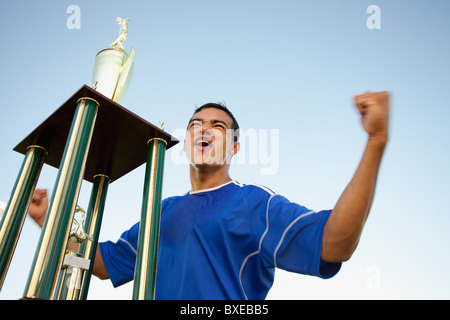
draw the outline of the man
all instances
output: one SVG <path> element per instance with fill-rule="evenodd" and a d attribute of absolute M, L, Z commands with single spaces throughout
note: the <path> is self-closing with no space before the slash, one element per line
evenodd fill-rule
<path fill-rule="evenodd" d="M 184 195 L 165 199 L 162 204 L 159 257 L 158 261 L 156 299 L 264 299 L 273 282 L 275 267 L 299 273 L 328 278 L 336 274 L 340 268 L 342 262 L 348 260 L 356 249 L 373 200 L 379 166 L 388 139 L 389 97 L 388 92 L 366 93 L 355 96 L 355 104 L 361 114 L 362 124 L 368 135 L 365 151 L 354 175 L 333 210 L 316 212 L 291 202 L 266 187 L 240 183 L 231 179 L 228 173 L 231 157 L 239 151 L 238 133 L 239 125 L 227 107 L 215 104 L 208 104 L 197 109 L 188 124 L 184 148 L 190 163 L 191 191 Z M 93 273 L 102 279 L 110 278 L 115 287 L 133 279 L 139 223 L 124 233 L 116 243 L 110 241 L 98 244 Z M 29 213 L 42 226 L 48 204 L 46 190 L 37 190 Z"/>

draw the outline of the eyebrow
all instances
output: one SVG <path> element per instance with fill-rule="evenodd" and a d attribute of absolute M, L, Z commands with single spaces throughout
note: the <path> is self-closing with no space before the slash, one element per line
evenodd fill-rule
<path fill-rule="evenodd" d="M 228 127 L 228 126 L 224 121 L 220 120 L 210 120 L 212 121 L 208 121 L 212 124 L 220 123 L 224 124 L 227 129 Z M 189 121 L 188 126 L 193 122 L 196 121 L 199 121 L 203 123 L 203 122 L 207 120 L 205 120 L 197 118 L 193 118 Z"/>

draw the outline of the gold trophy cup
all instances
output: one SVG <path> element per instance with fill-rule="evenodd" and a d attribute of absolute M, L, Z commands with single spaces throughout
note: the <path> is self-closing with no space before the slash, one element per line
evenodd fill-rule
<path fill-rule="evenodd" d="M 116 18 L 116 22 L 120 25 L 119 35 L 115 41 L 109 45 L 112 47 L 102 50 L 96 55 L 92 83 L 92 87 L 99 92 L 114 101 L 120 104 L 126 93 L 133 72 L 134 66 L 133 60 L 135 52 L 135 48 L 131 48 L 129 55 L 123 48 L 122 42 L 126 40 L 128 33 L 127 23 L 129 19 Z"/>

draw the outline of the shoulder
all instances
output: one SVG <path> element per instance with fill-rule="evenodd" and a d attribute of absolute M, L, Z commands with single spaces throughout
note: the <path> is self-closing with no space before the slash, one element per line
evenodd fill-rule
<path fill-rule="evenodd" d="M 183 202 L 182 200 L 186 197 L 184 196 L 172 196 L 162 200 L 161 206 L 161 210 L 166 210 L 172 207 L 177 205 L 179 203 Z"/>
<path fill-rule="evenodd" d="M 274 198 L 284 198 L 272 189 L 260 184 L 256 184 L 250 183 L 244 184 L 237 182 L 235 182 L 239 189 L 243 198 L 244 198 L 247 203 L 250 210 L 255 210 L 257 206 L 262 210 L 266 210 L 267 205 L 272 202 Z"/>
<path fill-rule="evenodd" d="M 260 184 L 242 184 L 236 182 L 236 184 L 240 185 L 240 188 L 245 195 L 245 199 L 250 209 L 251 210 L 258 211 L 255 209 L 259 208 L 265 215 L 269 211 L 280 212 L 281 214 L 286 211 L 288 211 L 300 209 L 301 212 L 312 211 L 294 202 L 292 202 L 284 196 L 280 194 L 272 189 Z"/>
<path fill-rule="evenodd" d="M 249 195 L 258 195 L 272 197 L 270 196 L 278 195 L 278 193 L 272 189 L 260 184 L 256 184 L 252 183 L 245 184 L 234 181 L 234 184 L 240 187 L 243 192 Z"/>
<path fill-rule="evenodd" d="M 162 200 L 162 204 L 164 205 L 168 205 L 175 202 L 180 199 L 184 197 L 182 196 L 173 196 L 166 198 Z"/>

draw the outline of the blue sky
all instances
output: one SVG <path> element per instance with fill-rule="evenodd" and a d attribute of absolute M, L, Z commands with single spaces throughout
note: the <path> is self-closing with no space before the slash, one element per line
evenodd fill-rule
<path fill-rule="evenodd" d="M 8 200 L 24 156 L 12 150 L 15 146 L 85 83 L 90 84 L 95 55 L 117 37 L 116 17 L 129 17 L 129 36 L 124 45 L 128 52 L 132 45 L 136 49 L 134 74 L 123 106 L 154 124 L 164 120 L 166 131 L 179 136 L 194 108 L 208 102 L 224 101 L 247 133 L 257 132 L 258 156 L 255 162 L 236 160 L 230 171 L 231 177 L 243 183 L 260 183 L 273 189 L 294 201 L 316 210 L 332 208 L 352 176 L 363 152 L 366 136 L 352 102 L 352 95 L 369 90 L 389 90 L 391 94 L 391 136 L 381 167 L 375 200 L 359 246 L 351 260 L 345 263 L 337 276 L 326 281 L 278 270 L 268 299 L 449 299 L 450 280 L 445 271 L 450 261 L 448 250 L 450 238 L 446 227 L 450 222 L 447 198 L 450 192 L 450 154 L 448 150 L 450 109 L 448 95 L 450 66 L 449 21 L 450 3 L 446 1 L 364 0 L 326 1 L 263 0 L 227 1 L 45 1 L 2 1 L 0 5 L 3 16 L 2 67 L 0 117 L 0 202 Z M 144 166 L 110 185 L 100 240 L 114 240 L 140 218 Z M 22 295 L 40 232 L 35 223 L 27 217 L 0 299 L 17 299 Z M 166 154 L 163 195 L 181 195 L 190 189 L 187 165 L 181 161 L 181 144 Z M 89 299 L 131 299 L 132 284 L 114 290 L 109 282 L 92 279 Z M 37 187 L 52 190 L 58 170 L 45 165 Z M 365 10 L 371 5 L 378 5 L 381 11 L 381 29 L 368 30 L 366 22 L 370 15 Z M 71 4 L 80 7 L 80 29 L 69 29 L 65 23 L 70 16 L 66 11 Z M 87 207 L 91 184 L 84 181 L 79 200 L 81 206 Z M 240 153 L 250 159 L 250 141 Z M 263 132 L 276 143 L 265 146 Z M 268 175 L 262 173 L 271 165 L 278 169 Z"/>

